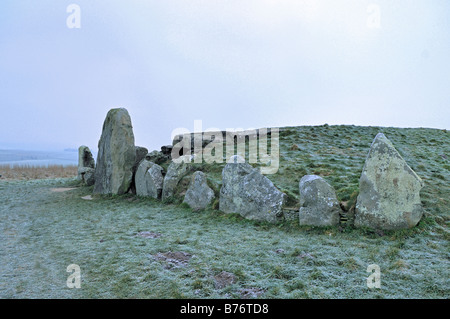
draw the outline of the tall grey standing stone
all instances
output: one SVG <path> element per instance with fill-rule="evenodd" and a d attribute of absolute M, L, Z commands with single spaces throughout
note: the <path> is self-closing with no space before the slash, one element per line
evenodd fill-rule
<path fill-rule="evenodd" d="M 147 196 L 152 197 L 156 199 L 160 197 L 161 195 L 163 183 L 163 176 L 162 174 L 163 168 L 156 164 L 144 158 L 141 162 L 136 172 L 135 180 L 136 186 L 136 194 L 140 196 Z"/>
<path fill-rule="evenodd" d="M 81 145 L 78 150 L 78 162 L 77 179 L 89 186 L 93 185 L 95 181 L 95 175 L 94 177 L 95 167 L 95 161 L 90 150 L 87 146 Z"/>
<path fill-rule="evenodd" d="M 189 169 L 188 165 L 193 161 L 194 156 L 190 155 L 184 155 L 175 160 L 173 159 L 169 166 L 166 174 L 164 178 L 162 194 L 162 201 L 174 195 L 176 191 L 176 188 L 181 178 L 187 174 Z"/>
<path fill-rule="evenodd" d="M 269 179 L 260 173 L 258 169 L 253 168 L 250 164 L 246 163 L 242 157 L 235 155 L 230 158 L 222 172 L 222 186 L 220 192 L 219 205 L 219 209 L 226 213 L 237 213 L 248 219 L 258 220 L 272 222 L 276 222 L 282 214 L 282 207 L 286 199 L 286 195 L 277 189 Z"/>
<path fill-rule="evenodd" d="M 95 178 L 94 193 L 105 194 L 123 194 L 127 192 L 131 186 L 133 173 L 133 166 L 135 162 L 136 155 L 136 151 L 134 143 L 134 138 L 131 120 L 127 110 L 123 108 L 116 108 L 109 111 L 104 122 L 102 133 L 98 146 L 97 165 L 95 171 Z"/>
<path fill-rule="evenodd" d="M 420 196 L 420 191 L 423 186 L 422 180 L 407 164 L 384 134 L 380 133 L 375 137 L 369 152 L 360 178 L 359 189 L 355 211 L 355 226 L 358 227 L 364 226 L 372 228 L 389 230 L 410 228 L 415 226 L 420 220 L 423 214 Z"/>
<path fill-rule="evenodd" d="M 135 181 L 136 177 L 136 172 L 138 167 L 140 163 L 146 156 L 148 152 L 148 149 L 144 147 L 139 146 L 135 146 L 136 155 L 135 157 L 135 161 L 132 170 L 133 173 L 131 186 L 130 188 L 132 193 L 135 194 L 136 194 L 136 185 Z"/>
<path fill-rule="evenodd" d="M 341 209 L 334 190 L 322 177 L 315 175 L 307 175 L 302 177 L 299 183 L 300 200 L 299 221 L 299 225 L 322 226 L 331 226 L 339 224 Z"/>
<path fill-rule="evenodd" d="M 207 178 L 205 174 L 200 171 L 196 171 L 191 178 L 191 182 L 187 191 L 186 192 L 185 197 L 183 202 L 188 204 L 191 208 L 196 210 L 200 209 L 204 209 L 211 203 L 214 198 L 214 191 L 208 186 L 207 182 Z"/>

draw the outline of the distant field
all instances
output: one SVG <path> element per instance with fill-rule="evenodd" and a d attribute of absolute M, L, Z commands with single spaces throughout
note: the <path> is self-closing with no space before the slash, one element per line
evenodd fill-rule
<path fill-rule="evenodd" d="M 273 224 L 246 220 L 235 214 L 223 214 L 214 205 L 203 211 L 193 211 L 179 202 L 181 197 L 167 203 L 128 194 L 117 196 L 92 196 L 92 187 L 81 186 L 74 177 L 21 181 L 0 179 L 0 298 L 386 298 L 450 298 L 449 208 L 450 204 L 450 140 L 448 131 L 433 129 L 408 129 L 348 126 L 284 127 L 280 132 L 280 168 L 277 174 L 268 176 L 276 186 L 287 193 L 291 207 L 298 207 L 298 182 L 304 174 L 319 174 L 336 189 L 339 200 L 348 207 L 353 205 L 359 190 L 358 181 L 370 145 L 377 132 L 384 132 L 407 162 L 424 181 L 425 185 L 421 193 L 424 215 L 419 224 L 413 229 L 397 231 L 376 231 L 364 228 L 356 229 L 350 225 L 321 228 L 299 226 L 296 219 Z M 195 167 L 204 171 L 215 190 L 219 190 L 222 165 L 199 165 Z M 66 285 L 68 274 L 66 267 L 75 263 L 81 267 L 81 289 L 69 289 Z M 369 289 L 366 284 L 367 266 L 378 264 L 381 272 L 381 288 Z M 215 278 L 223 271 L 234 274 L 237 280 L 229 286 L 219 287 Z"/>
<path fill-rule="evenodd" d="M 28 164 L 26 165 L 20 165 L 0 164 L 0 179 L 15 180 L 47 179 L 52 178 L 64 178 L 73 177 L 77 175 L 77 166 L 73 165 L 65 165 L 67 166 L 59 165 L 33 166 Z"/>
<path fill-rule="evenodd" d="M 66 166 L 71 165 L 77 165 L 78 159 L 78 152 L 72 150 L 70 151 L 40 151 L 18 150 L 0 150 L 0 165 L 21 166 L 37 166 L 60 165 Z"/>
<path fill-rule="evenodd" d="M 0 179 L 16 179 L 21 180 L 40 179 L 73 177 L 77 175 L 78 152 L 74 151 L 63 151 L 59 152 L 53 151 L 37 151 L 15 150 L 0 150 Z"/>

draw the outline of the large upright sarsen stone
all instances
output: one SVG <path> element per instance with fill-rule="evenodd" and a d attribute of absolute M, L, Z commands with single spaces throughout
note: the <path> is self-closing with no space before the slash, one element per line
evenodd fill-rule
<path fill-rule="evenodd" d="M 234 154 L 225 166 L 222 172 L 222 186 L 220 192 L 219 209 L 226 213 L 237 213 L 245 218 L 249 219 L 272 222 L 276 222 L 282 213 L 282 207 L 286 199 L 286 195 L 277 189 L 269 179 L 260 173 L 259 169 L 253 168 L 250 164 L 246 163 L 242 157 Z"/>
<path fill-rule="evenodd" d="M 355 227 L 366 226 L 372 228 L 388 230 L 410 228 L 416 225 L 420 220 L 422 216 L 422 207 L 420 197 L 420 191 L 424 184 L 418 175 L 411 169 L 384 134 L 379 133 L 375 138 L 372 144 L 368 155 L 360 178 L 359 194 L 357 200 L 355 214 Z"/>
<path fill-rule="evenodd" d="M 136 172 L 135 176 L 136 194 L 140 196 L 147 196 L 152 197 L 158 199 L 161 195 L 163 184 L 163 176 L 162 174 L 163 168 L 147 159 L 147 157 L 141 161 Z"/>
<path fill-rule="evenodd" d="M 188 189 L 186 192 L 185 197 L 183 202 L 188 204 L 191 208 L 195 210 L 204 209 L 209 205 L 214 198 L 214 191 L 208 186 L 206 174 L 200 171 L 196 171 L 193 175 Z"/>
<path fill-rule="evenodd" d="M 300 199 L 299 222 L 300 225 L 322 226 L 333 226 L 339 224 L 341 209 L 334 189 L 322 177 L 315 175 L 306 175 L 301 178 L 299 185 Z"/>
<path fill-rule="evenodd" d="M 98 146 L 98 150 L 97 163 L 95 171 L 95 178 L 94 193 L 105 194 L 121 194 L 126 193 L 129 189 L 132 181 L 133 169 L 135 162 L 136 152 L 132 127 L 131 119 L 126 108 L 116 108 L 109 111 L 104 122 L 101 137 Z"/>
<path fill-rule="evenodd" d="M 81 145 L 78 150 L 78 171 L 77 178 L 81 181 L 88 186 L 94 185 L 95 181 L 95 161 L 90 150 L 87 146 Z"/>
<path fill-rule="evenodd" d="M 178 184 L 181 179 L 188 173 L 190 168 L 189 163 L 191 163 L 195 156 L 187 155 L 183 155 L 178 158 L 178 160 L 173 160 L 167 168 L 167 172 L 164 178 L 163 184 L 162 195 L 162 200 L 166 200 L 166 199 L 175 195 Z"/>

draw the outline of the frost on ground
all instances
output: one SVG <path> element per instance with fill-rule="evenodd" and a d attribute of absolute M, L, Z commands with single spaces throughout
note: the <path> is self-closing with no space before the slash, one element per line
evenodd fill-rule
<path fill-rule="evenodd" d="M 183 205 L 165 203 L 152 199 L 137 198 L 129 194 L 117 196 L 92 195 L 92 187 L 79 187 L 75 178 L 17 181 L 0 179 L 0 298 L 315 298 L 450 298 L 448 235 L 450 162 L 447 157 L 450 153 L 448 133 L 440 130 L 382 128 L 384 132 L 391 138 L 399 152 L 425 182 L 421 197 L 425 212 L 419 224 L 411 229 L 399 231 L 374 231 L 366 228 L 356 229 L 346 225 L 322 227 L 298 226 L 298 219 L 272 224 L 262 221 L 246 220 L 237 214 L 225 214 L 213 208 L 195 212 Z M 322 177 L 333 186 L 341 206 L 348 209 L 355 204 L 361 172 L 371 141 L 380 128 L 340 127 L 312 127 L 286 128 L 280 131 L 280 168 L 277 174 L 267 176 L 275 185 L 288 194 L 288 207 L 299 207 L 299 181 L 302 176 L 314 174 Z M 66 270 L 70 264 L 79 264 L 81 273 L 81 289 L 69 289 L 66 284 L 69 274 Z M 368 266 L 374 264 L 380 267 L 381 288 L 367 288 Z M 223 272 L 234 274 L 236 280 L 222 288 L 216 285 L 215 276 Z M 221 170 L 215 171 L 209 167 L 208 178 L 215 182 L 221 178 Z M 51 189 L 74 188 L 69 191 L 55 192 Z"/>
<path fill-rule="evenodd" d="M 143 231 L 141 232 L 140 232 L 136 235 L 144 238 L 158 238 L 162 236 L 162 234 L 149 231 Z"/>
<path fill-rule="evenodd" d="M 65 192 L 52 192 L 51 188 L 70 187 L 70 180 L 0 182 L 0 200 L 3 204 L 0 208 L 0 298 L 9 298 L 207 298 L 449 298 L 448 239 L 436 230 L 430 231 L 419 227 L 420 231 L 392 232 L 382 236 L 374 232 L 358 230 L 341 232 L 336 228 L 309 228 L 283 226 L 245 220 L 240 217 L 209 210 L 194 214 L 190 209 L 173 205 L 168 205 L 152 200 L 128 201 L 128 197 L 98 197 L 94 202 L 81 199 L 88 190 L 82 187 Z M 382 289 L 369 289 L 366 284 L 367 268 L 371 264 L 379 264 L 381 271 Z M 78 264 L 81 270 L 81 289 L 68 289 L 66 267 L 71 264 Z M 227 275 L 214 277 L 221 273 L 236 276 L 225 285 Z"/>

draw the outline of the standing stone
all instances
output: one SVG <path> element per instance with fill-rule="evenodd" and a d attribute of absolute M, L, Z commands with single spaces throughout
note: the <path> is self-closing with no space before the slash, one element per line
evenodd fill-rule
<path fill-rule="evenodd" d="M 148 196 L 148 191 L 147 187 L 146 174 L 150 167 L 154 165 L 154 163 L 146 159 L 143 159 L 136 170 L 135 179 L 136 195 L 143 196 Z"/>
<path fill-rule="evenodd" d="M 136 186 L 135 182 L 136 174 L 137 169 L 141 161 L 144 159 L 148 152 L 148 149 L 144 147 L 139 146 L 135 146 L 136 155 L 134 164 L 132 170 L 133 174 L 132 178 L 132 182 L 130 188 L 131 192 L 134 194 L 136 194 Z"/>
<path fill-rule="evenodd" d="M 185 197 L 183 202 L 188 204 L 191 208 L 196 210 L 200 209 L 204 209 L 211 203 L 214 198 L 214 191 L 208 186 L 207 181 L 206 175 L 200 171 L 196 171 L 191 178 L 191 182 L 187 191 L 186 192 Z"/>
<path fill-rule="evenodd" d="M 148 153 L 148 149 L 144 147 L 139 146 L 135 146 L 136 157 L 135 158 L 135 162 L 133 166 L 133 172 L 136 172 L 137 169 L 142 160 L 145 158 Z"/>
<path fill-rule="evenodd" d="M 90 167 L 80 167 L 82 168 L 78 168 L 78 179 L 82 181 L 85 185 L 90 186 L 94 185 L 95 181 L 95 169 Z"/>
<path fill-rule="evenodd" d="M 95 171 L 95 180 L 94 193 L 105 194 L 123 194 L 128 192 L 132 181 L 133 171 L 136 155 L 131 119 L 126 109 L 122 108 L 116 108 L 109 111 L 104 122 L 102 133 L 98 146 L 97 165 Z"/>
<path fill-rule="evenodd" d="M 278 190 L 268 178 L 260 173 L 259 170 L 246 163 L 242 157 L 235 155 L 230 158 L 222 172 L 222 186 L 220 192 L 219 205 L 219 209 L 226 213 L 237 213 L 245 218 L 249 219 L 273 222 L 276 222 L 282 214 L 282 207 L 286 198 L 285 194 Z"/>
<path fill-rule="evenodd" d="M 379 133 L 375 138 L 372 144 L 368 155 L 360 178 L 359 193 L 357 200 L 355 212 L 355 227 L 367 226 L 371 228 L 391 230 L 396 229 L 402 229 L 414 227 L 420 220 L 422 216 L 422 207 L 420 197 L 420 191 L 423 186 L 423 182 L 420 178 L 407 164 L 384 134 Z"/>
<path fill-rule="evenodd" d="M 94 177 L 95 167 L 95 161 L 89 148 L 83 145 L 79 147 L 78 152 L 78 162 L 77 179 L 89 186 L 93 185 L 95 181 L 95 175 Z"/>
<path fill-rule="evenodd" d="M 136 194 L 140 196 L 147 196 L 152 197 L 156 199 L 160 197 L 162 189 L 163 183 L 162 167 L 150 161 L 146 158 L 147 159 L 142 160 L 136 172 L 135 182 L 136 184 Z"/>
<path fill-rule="evenodd" d="M 162 172 L 163 172 L 163 168 L 157 164 L 153 164 L 148 170 L 145 176 L 148 196 L 149 196 L 156 199 L 161 198 L 163 186 L 164 178 Z"/>
<path fill-rule="evenodd" d="M 167 170 L 167 172 L 164 178 L 162 194 L 162 201 L 174 195 L 176 191 L 177 186 L 182 177 L 188 172 L 188 166 L 194 157 L 190 155 L 186 155 L 178 157 L 179 162 L 177 161 L 172 161 Z"/>
<path fill-rule="evenodd" d="M 95 168 L 95 161 L 90 150 L 87 146 L 83 145 L 79 147 L 78 152 L 78 168 L 84 167 Z"/>
<path fill-rule="evenodd" d="M 339 224 L 341 209 L 334 190 L 322 177 L 315 175 L 307 175 L 302 177 L 299 183 L 300 200 L 299 221 L 299 225 L 322 226 L 331 226 Z"/>

